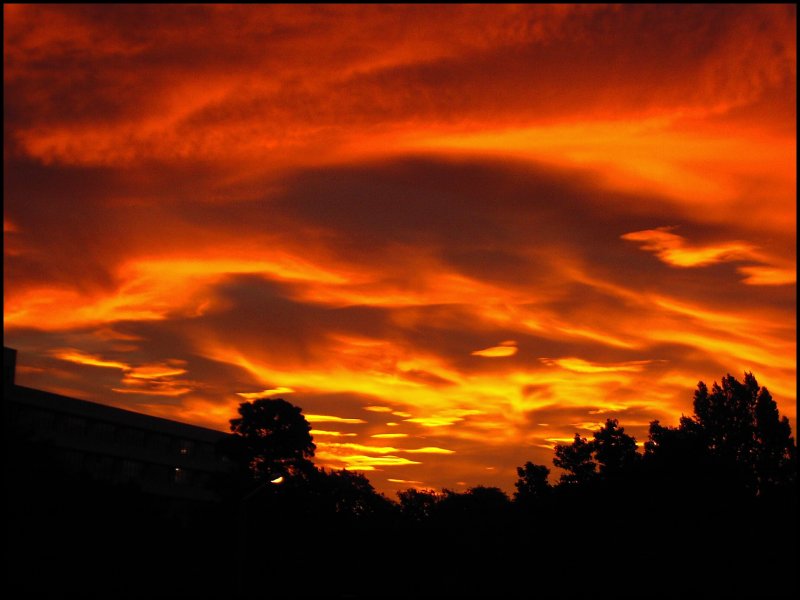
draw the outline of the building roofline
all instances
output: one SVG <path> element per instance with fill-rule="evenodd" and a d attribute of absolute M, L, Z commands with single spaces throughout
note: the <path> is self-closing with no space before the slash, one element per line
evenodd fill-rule
<path fill-rule="evenodd" d="M 55 393 L 14 384 L 13 378 L 9 381 L 8 375 L 13 376 L 13 372 L 3 372 L 6 380 L 4 383 L 6 402 L 16 402 L 56 412 L 66 413 L 114 423 L 121 423 L 129 426 L 202 441 L 214 442 L 225 436 L 227 432 L 186 423 L 85 400 L 70 397 Z M 4 346 L 4 360 L 15 356 L 17 351 Z M 12 371 L 8 367 L 16 367 L 12 365 L 4 365 L 4 371 Z"/>
<path fill-rule="evenodd" d="M 227 434 L 223 431 L 212 429 L 98 403 L 69 397 L 54 393 L 18 385 L 14 385 L 14 394 L 9 400 L 53 411 L 88 417 L 93 419 L 112 422 L 177 436 L 189 437 L 195 439 L 213 442 Z"/>

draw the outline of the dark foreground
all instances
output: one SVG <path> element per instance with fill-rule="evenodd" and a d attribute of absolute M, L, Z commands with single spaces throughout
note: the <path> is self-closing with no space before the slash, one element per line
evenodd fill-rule
<path fill-rule="evenodd" d="M 710 494 L 668 493 L 665 487 L 639 480 L 635 489 L 602 486 L 576 493 L 561 492 L 535 505 L 499 501 L 491 496 L 451 501 L 450 506 L 421 518 L 389 503 L 360 517 L 354 513 L 339 516 L 312 510 L 297 490 L 270 492 L 242 506 L 229 502 L 211 505 L 178 504 L 147 496 L 130 487 L 110 485 L 38 472 L 6 482 L 6 540 L 4 588 L 16 597 L 70 597 L 141 598 L 164 597 L 254 598 L 493 597 L 791 597 L 796 593 L 796 517 L 787 497 L 760 502 L 727 496 L 725 490 Z"/>

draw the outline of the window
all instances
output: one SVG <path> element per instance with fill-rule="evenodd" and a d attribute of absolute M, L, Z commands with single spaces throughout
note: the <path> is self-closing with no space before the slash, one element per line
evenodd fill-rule
<path fill-rule="evenodd" d="M 55 417 L 54 413 L 44 410 L 35 410 L 30 413 L 34 424 L 38 429 L 46 430 L 50 430 L 53 428 Z"/>
<path fill-rule="evenodd" d="M 116 433 L 116 428 L 113 424 L 105 422 L 96 422 L 92 424 L 91 435 L 96 439 L 104 441 L 113 441 Z"/>
<path fill-rule="evenodd" d="M 148 464 L 144 472 L 144 476 L 148 481 L 159 484 L 168 482 L 174 479 L 174 473 L 171 473 L 170 468 L 162 465 Z"/>
<path fill-rule="evenodd" d="M 71 472 L 76 472 L 81 470 L 84 468 L 85 458 L 84 454 L 81 452 L 73 450 L 63 450 L 61 453 L 61 457 L 66 468 Z"/>
<path fill-rule="evenodd" d="M 193 454 L 194 445 L 192 441 L 186 440 L 179 440 L 179 454 L 182 456 L 189 456 Z"/>
<path fill-rule="evenodd" d="M 153 450 L 160 452 L 166 452 L 169 446 L 169 438 L 163 434 L 155 433 L 149 435 L 147 439 L 147 447 Z"/>
<path fill-rule="evenodd" d="M 72 435 L 85 435 L 86 431 L 86 421 L 84 418 L 71 415 L 68 415 L 65 420 L 64 425 L 67 432 Z"/>
<path fill-rule="evenodd" d="M 124 459 L 121 466 L 121 476 L 123 480 L 127 480 L 138 479 L 142 473 L 144 468 L 143 464 L 137 461 Z"/>
<path fill-rule="evenodd" d="M 180 485 L 188 484 L 190 479 L 189 475 L 190 475 L 189 471 L 185 469 L 179 467 L 175 467 L 174 470 L 173 481 L 177 484 L 182 484 Z"/>
<path fill-rule="evenodd" d="M 142 446 L 145 442 L 145 433 L 141 430 L 133 428 L 126 428 L 120 431 L 120 439 L 125 445 L 132 446 Z"/>
<path fill-rule="evenodd" d="M 106 455 L 98 455 L 94 463 L 93 475 L 100 478 L 105 479 L 111 478 L 115 470 L 114 458 Z"/>

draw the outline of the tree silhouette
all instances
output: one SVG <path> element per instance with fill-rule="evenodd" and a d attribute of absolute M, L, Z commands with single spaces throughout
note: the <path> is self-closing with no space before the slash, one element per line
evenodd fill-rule
<path fill-rule="evenodd" d="M 659 420 L 655 420 L 650 423 L 648 440 L 645 444 L 645 457 L 650 465 L 656 463 L 666 466 L 676 466 L 683 467 L 696 460 L 704 450 L 704 446 L 702 438 L 702 429 L 691 417 L 681 416 L 679 427 L 662 426 Z"/>
<path fill-rule="evenodd" d="M 592 458 L 593 444 L 576 433 L 573 442 L 567 445 L 557 444 L 554 449 L 555 457 L 552 461 L 556 467 L 563 469 L 568 472 L 561 475 L 561 482 L 568 484 L 580 484 L 588 482 L 596 476 L 596 464 Z"/>
<path fill-rule="evenodd" d="M 592 443 L 595 458 L 598 464 L 601 475 L 615 475 L 639 462 L 640 456 L 636 451 L 636 439 L 624 433 L 624 428 L 619 427 L 617 419 L 607 419 L 605 425 L 599 430 L 594 433 L 594 439 Z"/>
<path fill-rule="evenodd" d="M 780 417 L 775 402 L 766 388 L 762 387 L 758 393 L 754 410 L 755 426 L 755 445 L 757 450 L 754 463 L 759 493 L 766 493 L 774 489 L 784 487 L 792 487 L 796 485 L 796 450 L 796 446 L 791 435 L 791 428 L 787 417 Z"/>
<path fill-rule="evenodd" d="M 401 512 L 405 517 L 413 522 L 424 522 L 430 519 L 441 496 L 432 491 L 409 488 L 409 489 L 397 492 L 400 505 Z"/>
<path fill-rule="evenodd" d="M 537 465 L 529 461 L 522 467 L 518 467 L 517 472 L 519 479 L 515 483 L 516 491 L 513 498 L 517 502 L 525 504 L 538 502 L 548 497 L 552 491 L 548 478 L 550 471 L 546 466 Z"/>
<path fill-rule="evenodd" d="M 328 506 L 338 517 L 351 520 L 362 520 L 384 516 L 394 507 L 389 499 L 377 492 L 364 474 L 343 469 L 328 471 L 320 469 L 312 481 L 319 491 L 321 491 Z"/>
<path fill-rule="evenodd" d="M 677 428 L 662 427 L 656 420 L 650 425 L 650 439 L 645 445 L 647 457 L 662 465 L 679 461 L 688 468 L 691 463 L 714 464 L 716 469 L 732 473 L 749 492 L 760 495 L 776 489 L 794 486 L 796 479 L 796 449 L 788 419 L 779 415 L 775 402 L 767 389 L 759 386 L 752 373 L 746 373 L 743 383 L 728 373 L 720 384 L 714 383 L 710 391 L 704 382 L 700 381 L 694 394 L 694 416 L 682 417 Z"/>
<path fill-rule="evenodd" d="M 241 416 L 230 421 L 232 433 L 224 442 L 224 451 L 258 481 L 269 481 L 282 476 L 302 474 L 314 468 L 310 460 L 313 456 L 316 448 L 310 433 L 310 425 L 301 413 L 301 409 L 282 399 L 268 399 L 264 398 L 249 402 L 242 402 L 237 410 Z"/>

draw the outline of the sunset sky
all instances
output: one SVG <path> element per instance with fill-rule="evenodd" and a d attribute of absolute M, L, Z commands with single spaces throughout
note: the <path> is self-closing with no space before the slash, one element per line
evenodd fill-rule
<path fill-rule="evenodd" d="M 386 495 L 411 486 L 460 490 L 483 483 L 512 491 L 516 467 L 529 460 L 552 467 L 552 446 L 615 418 L 642 443 L 651 419 L 672 425 L 689 413 L 695 384 L 752 371 L 796 427 L 796 9 L 794 5 L 513 5 L 242 5 L 236 6 L 4 5 L 4 344 L 19 350 L 17 383 L 226 431 L 240 401 L 264 396 L 281 397 L 301 407 L 312 426 L 319 466 L 359 469 Z"/>

